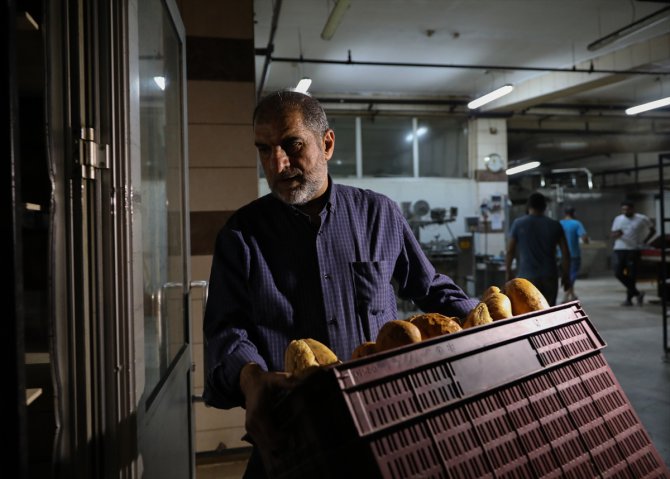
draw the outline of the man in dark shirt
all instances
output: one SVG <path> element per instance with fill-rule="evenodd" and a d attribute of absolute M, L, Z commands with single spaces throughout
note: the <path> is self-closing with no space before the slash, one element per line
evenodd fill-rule
<path fill-rule="evenodd" d="M 284 352 L 291 339 L 313 338 L 329 346 L 341 360 L 348 360 L 354 348 L 365 341 L 374 341 L 383 323 L 397 318 L 394 284 L 400 297 L 411 300 L 423 310 L 463 318 L 479 301 L 468 297 L 449 277 L 437 273 L 424 254 L 398 206 L 391 199 L 372 191 L 335 184 L 328 174 L 327 163 L 334 151 L 335 135 L 320 104 L 308 95 L 291 91 L 280 91 L 265 97 L 254 111 L 255 144 L 271 193 L 239 209 L 221 230 L 216 241 L 204 324 L 206 372 L 204 397 L 207 404 L 218 408 L 246 407 L 246 432 L 260 450 L 271 450 L 281 443 L 268 412 L 279 391 L 292 387 L 292 380 L 283 371 Z M 262 466 L 255 452 L 249 464 L 246 477 L 263 477 Z"/>
<path fill-rule="evenodd" d="M 528 214 L 515 219 L 511 226 L 508 241 L 506 260 L 506 275 L 508 280 L 515 276 L 512 267 L 513 259 L 517 260 L 516 276 L 529 280 L 538 288 L 550 305 L 555 305 L 558 291 L 559 277 L 559 272 L 557 264 L 557 247 L 561 252 L 561 282 L 565 289 L 569 287 L 570 255 L 563 228 L 558 221 L 544 215 L 546 208 L 546 198 L 540 193 L 530 194 L 527 203 Z"/>

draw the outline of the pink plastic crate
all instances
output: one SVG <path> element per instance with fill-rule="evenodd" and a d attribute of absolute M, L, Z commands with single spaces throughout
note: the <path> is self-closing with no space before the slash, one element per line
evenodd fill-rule
<path fill-rule="evenodd" d="M 406 479 L 411 478 L 524 478 L 535 477 L 586 478 L 597 477 L 670 478 L 670 472 L 657 452 L 601 352 L 605 345 L 578 301 L 418 343 L 324 369 L 311 376 L 277 405 L 277 414 L 291 437 L 284 451 L 266 466 L 270 475 L 279 479 L 315 476 L 321 479 L 349 477 Z"/>

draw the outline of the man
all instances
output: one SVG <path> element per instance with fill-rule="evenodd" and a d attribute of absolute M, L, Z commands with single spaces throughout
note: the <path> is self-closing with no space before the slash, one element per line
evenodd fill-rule
<path fill-rule="evenodd" d="M 635 212 L 634 203 L 630 201 L 622 201 L 621 206 L 621 214 L 614 218 L 611 229 L 611 236 L 614 240 L 613 251 L 613 263 L 616 277 L 626 288 L 626 299 L 621 306 L 632 306 L 634 297 L 639 306 L 643 306 L 644 292 L 639 291 L 636 287 L 638 265 L 639 265 L 641 247 L 651 239 L 655 233 L 655 228 L 650 219 L 646 216 Z"/>
<path fill-rule="evenodd" d="M 449 277 L 437 273 L 423 252 L 398 206 L 389 198 L 371 191 L 335 184 L 328 174 L 327 163 L 334 153 L 335 135 L 320 104 L 308 95 L 291 91 L 281 91 L 269 95 L 258 103 L 253 118 L 255 144 L 271 193 L 239 209 L 221 230 L 216 241 L 204 324 L 206 372 L 204 398 L 208 405 L 223 408 L 246 407 L 246 430 L 255 446 L 245 477 L 265 476 L 259 454 L 268 455 L 281 448 L 283 438 L 274 425 L 270 409 L 282 392 L 292 386 L 292 380 L 283 372 L 284 353 L 290 339 L 313 338 L 329 346 L 341 360 L 349 360 L 354 348 L 365 341 L 374 341 L 382 325 L 397 317 L 394 283 L 401 298 L 411 300 L 423 310 L 463 318 L 479 301 L 468 297 Z"/>
<path fill-rule="evenodd" d="M 571 206 L 567 206 L 564 210 L 564 217 L 560 222 L 565 234 L 570 254 L 570 271 L 568 288 L 564 292 L 563 303 L 577 299 L 574 289 L 575 282 L 581 266 L 581 248 L 580 243 L 589 244 L 589 238 L 582 222 L 575 218 L 575 208 Z"/>
<path fill-rule="evenodd" d="M 559 274 L 556 255 L 557 247 L 561 250 L 561 281 L 565 289 L 569 283 L 569 277 L 570 255 L 563 230 L 559 222 L 544 215 L 546 208 L 546 199 L 541 193 L 532 193 L 527 202 L 527 214 L 514 220 L 510 229 L 506 258 L 506 273 L 507 281 L 515 276 L 512 269 L 513 260 L 517 258 L 517 269 L 516 276 L 527 279 L 535 285 L 551 306 L 555 305 L 558 291 Z"/>

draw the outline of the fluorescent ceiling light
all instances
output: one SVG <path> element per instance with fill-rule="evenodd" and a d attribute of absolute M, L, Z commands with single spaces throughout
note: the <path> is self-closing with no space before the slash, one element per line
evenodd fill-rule
<path fill-rule="evenodd" d="M 628 115 L 635 115 L 639 113 L 659 108 L 670 105 L 670 97 L 666 97 L 661 99 L 660 99 L 639 105 L 626 109 L 625 112 Z"/>
<path fill-rule="evenodd" d="M 166 85 L 166 81 L 165 77 L 161 76 L 157 76 L 153 77 L 153 79 L 156 84 L 161 90 L 165 90 Z"/>
<path fill-rule="evenodd" d="M 593 42 L 586 47 L 590 51 L 594 51 L 604 47 L 612 43 L 619 41 L 639 32 L 651 27 L 669 18 L 670 14 L 670 7 L 665 7 L 624 27 Z"/>
<path fill-rule="evenodd" d="M 307 93 L 308 90 L 312 82 L 313 81 L 309 78 L 302 78 L 298 83 L 294 90 L 297 92 L 303 93 Z"/>
<path fill-rule="evenodd" d="M 537 167 L 541 164 L 539 161 L 534 161 L 526 163 L 513 167 L 512 167 L 506 170 L 506 174 L 511 175 L 519 173 L 533 169 Z"/>
<path fill-rule="evenodd" d="M 470 109 L 475 109 L 480 107 L 503 96 L 509 94 L 514 88 L 511 84 L 507 84 L 487 94 L 468 103 L 467 107 Z"/>
<path fill-rule="evenodd" d="M 339 25 L 345 12 L 350 6 L 351 0 L 337 0 L 337 2 L 333 8 L 325 25 L 321 34 L 321 38 L 324 40 L 330 40 L 333 36 Z"/>

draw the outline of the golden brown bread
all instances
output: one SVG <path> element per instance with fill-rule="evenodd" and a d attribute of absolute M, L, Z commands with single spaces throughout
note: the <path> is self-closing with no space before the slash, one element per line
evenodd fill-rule
<path fill-rule="evenodd" d="M 481 297 L 483 302 L 484 301 L 485 301 L 488 296 L 495 293 L 500 293 L 501 291 L 499 287 L 494 285 L 492 286 L 491 286 L 485 290 Z"/>
<path fill-rule="evenodd" d="M 383 325 L 378 334 L 376 341 L 377 351 L 384 351 L 409 344 L 421 341 L 421 334 L 418 328 L 410 322 L 405 320 L 391 320 Z"/>
<path fill-rule="evenodd" d="M 376 352 L 376 342 L 368 341 L 361 344 L 355 348 L 352 354 L 352 359 L 356 359 L 361 358 L 367 356 Z"/>
<path fill-rule="evenodd" d="M 318 341 L 311 338 L 304 338 L 303 340 L 310 348 L 314 354 L 315 357 L 318 364 L 324 366 L 337 363 L 339 362 L 339 360 L 333 351 L 326 346 L 322 343 Z"/>
<path fill-rule="evenodd" d="M 505 294 L 509 297 L 512 307 L 512 311 L 515 316 L 533 311 L 543 310 L 550 307 L 546 299 L 542 294 L 529 280 L 522 278 L 515 278 L 505 283 L 504 290 Z"/>
<path fill-rule="evenodd" d="M 481 302 L 469 312 L 463 325 L 463 329 L 466 329 L 490 323 L 493 321 L 487 306 L 485 302 Z"/>
<path fill-rule="evenodd" d="M 482 300 L 486 303 L 487 307 L 493 321 L 509 318 L 513 316 L 511 301 L 508 296 L 500 292 L 492 292 Z"/>
<path fill-rule="evenodd" d="M 285 371 L 297 377 L 303 377 L 322 366 L 333 364 L 340 362 L 336 355 L 325 345 L 311 338 L 304 339 L 292 340 L 287 347 L 285 351 Z"/>
<path fill-rule="evenodd" d="M 425 313 L 423 314 L 415 315 L 409 318 L 408 321 L 416 326 L 420 331 L 422 340 L 440 336 L 451 333 L 457 332 L 462 330 L 457 318 L 448 317 L 438 313 Z"/>

